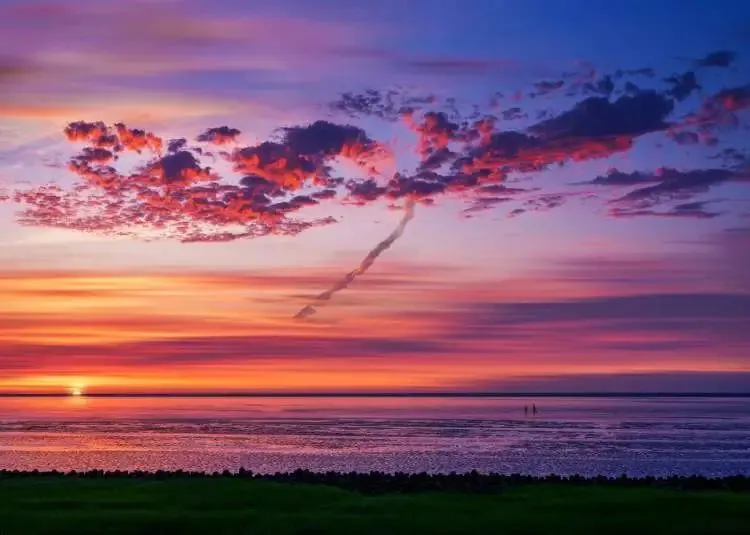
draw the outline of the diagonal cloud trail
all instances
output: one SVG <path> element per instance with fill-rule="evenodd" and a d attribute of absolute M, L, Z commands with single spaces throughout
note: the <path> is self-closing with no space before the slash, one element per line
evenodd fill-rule
<path fill-rule="evenodd" d="M 380 255 L 392 245 L 403 233 L 408 223 L 414 216 L 414 210 L 415 202 L 413 198 L 409 197 L 406 202 L 405 207 L 406 212 L 400 222 L 398 226 L 389 236 L 374 247 L 362 261 L 358 267 L 351 271 L 329 289 L 317 295 L 312 302 L 301 309 L 294 317 L 294 319 L 302 319 L 307 317 L 316 313 L 315 306 L 331 299 L 334 294 L 348 287 L 359 275 L 364 274 Z"/>

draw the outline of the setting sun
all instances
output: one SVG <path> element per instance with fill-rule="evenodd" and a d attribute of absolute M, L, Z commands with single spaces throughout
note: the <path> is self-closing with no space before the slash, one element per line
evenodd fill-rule
<path fill-rule="evenodd" d="M 82 387 L 72 387 L 70 390 L 70 395 L 74 397 L 80 397 L 84 395 L 84 391 Z"/>

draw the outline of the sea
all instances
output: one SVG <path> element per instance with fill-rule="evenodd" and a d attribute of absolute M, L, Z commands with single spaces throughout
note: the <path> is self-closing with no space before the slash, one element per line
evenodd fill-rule
<path fill-rule="evenodd" d="M 526 474 L 663 476 L 700 474 L 705 476 L 750 475 L 750 398 L 649 396 L 605 397 L 408 397 L 0 397 L 0 470 L 178 470 L 212 472 L 244 468 L 260 474 L 304 469 L 315 470 L 454 473 L 471 471 Z"/>

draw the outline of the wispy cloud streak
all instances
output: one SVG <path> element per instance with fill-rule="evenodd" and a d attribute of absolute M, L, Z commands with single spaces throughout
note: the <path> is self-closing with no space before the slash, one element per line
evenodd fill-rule
<path fill-rule="evenodd" d="M 366 256 L 357 268 L 349 272 L 339 281 L 327 290 L 317 295 L 311 304 L 305 305 L 293 318 L 298 319 L 305 318 L 316 313 L 316 306 L 328 301 L 338 292 L 345 289 L 359 276 L 363 274 L 373 265 L 375 261 L 382 253 L 393 245 L 403 234 L 409 221 L 414 217 L 414 209 L 415 201 L 411 198 L 407 198 L 405 205 L 405 213 L 396 229 L 385 239 L 376 245 Z"/>

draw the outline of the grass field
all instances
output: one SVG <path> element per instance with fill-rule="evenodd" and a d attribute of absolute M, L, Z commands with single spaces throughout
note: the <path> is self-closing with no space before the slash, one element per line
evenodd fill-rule
<path fill-rule="evenodd" d="M 231 534 L 435 534 L 462 533 L 533 534 L 537 533 L 572 534 L 729 534 L 750 533 L 750 493 L 643 488 L 626 488 L 566 485 L 521 485 L 490 494 L 448 492 L 394 493 L 367 495 L 328 486 L 272 482 L 238 478 L 90 479 L 63 477 L 0 478 L 0 535 L 70 534 L 161 534 L 179 533 L 208 535 Z"/>

